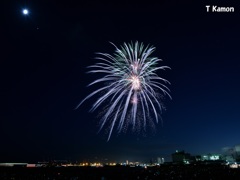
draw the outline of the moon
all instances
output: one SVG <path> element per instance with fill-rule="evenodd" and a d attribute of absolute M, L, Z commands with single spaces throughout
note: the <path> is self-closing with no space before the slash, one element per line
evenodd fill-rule
<path fill-rule="evenodd" d="M 25 15 L 28 15 L 29 13 L 28 9 L 23 9 L 22 13 Z"/>

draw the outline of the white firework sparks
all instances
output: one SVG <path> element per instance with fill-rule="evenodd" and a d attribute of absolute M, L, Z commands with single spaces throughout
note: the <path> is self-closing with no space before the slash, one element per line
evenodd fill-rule
<path fill-rule="evenodd" d="M 154 116 L 157 124 L 163 108 L 159 94 L 170 97 L 171 99 L 169 88 L 164 84 L 170 84 L 170 82 L 156 74 L 157 70 L 164 70 L 168 68 L 171 69 L 167 66 L 157 66 L 159 61 L 162 61 L 156 57 L 149 57 L 155 49 L 154 47 L 144 46 L 143 43 L 136 42 L 135 44 L 127 44 L 125 43 L 119 48 L 113 44 L 116 49 L 115 53 L 112 55 L 105 53 L 97 53 L 101 57 L 96 57 L 100 62 L 88 67 L 92 68 L 91 73 L 100 73 L 104 75 L 90 84 L 91 85 L 98 83 L 102 83 L 103 87 L 93 92 L 84 99 L 77 107 L 77 108 L 86 100 L 97 94 L 102 94 L 92 106 L 91 111 L 93 111 L 101 105 L 108 102 L 108 107 L 100 122 L 100 130 L 107 124 L 109 124 L 110 130 L 109 129 L 108 141 L 110 138 L 113 130 L 116 125 L 119 133 L 125 124 L 131 124 L 134 130 L 136 126 L 145 128 L 148 123 L 151 114 Z"/>

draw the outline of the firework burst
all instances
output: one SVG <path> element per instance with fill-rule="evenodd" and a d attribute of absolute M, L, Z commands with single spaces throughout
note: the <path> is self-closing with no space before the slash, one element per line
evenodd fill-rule
<path fill-rule="evenodd" d="M 126 126 L 131 125 L 134 130 L 136 127 L 145 129 L 151 120 L 151 114 L 154 118 L 156 124 L 161 119 L 161 115 L 163 108 L 162 97 L 167 96 L 171 98 L 169 93 L 170 91 L 166 84 L 170 84 L 170 82 L 163 78 L 158 76 L 156 72 L 159 70 L 171 69 L 167 66 L 158 66 L 158 62 L 162 60 L 155 57 L 149 57 L 155 49 L 154 47 L 145 46 L 141 43 L 136 42 L 135 44 L 129 44 L 125 43 L 119 48 L 113 44 L 112 44 L 116 49 L 114 54 L 112 55 L 105 53 L 96 53 L 100 56 L 96 58 L 100 61 L 94 65 L 89 66 L 92 70 L 88 71 L 91 73 L 100 73 L 104 75 L 90 84 L 88 86 L 101 83 L 102 87 L 96 90 L 86 97 L 77 107 L 77 108 L 85 101 L 95 95 L 99 96 L 97 100 L 92 106 L 91 111 L 93 111 L 101 105 L 108 103 L 107 109 L 101 118 L 100 125 L 100 130 L 105 126 L 109 127 L 108 141 L 110 139 L 112 132 L 115 127 L 119 132 Z"/>

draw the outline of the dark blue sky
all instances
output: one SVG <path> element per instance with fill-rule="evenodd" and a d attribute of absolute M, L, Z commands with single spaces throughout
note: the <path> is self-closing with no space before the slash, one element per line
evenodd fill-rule
<path fill-rule="evenodd" d="M 159 156 L 163 156 L 169 159 L 171 153 L 177 149 L 184 150 L 193 154 L 212 153 L 221 153 L 221 148 L 240 144 L 240 94 L 240 61 L 239 49 L 240 35 L 240 6 L 232 1 L 221 1 L 221 4 L 211 1 L 201 3 L 169 1 L 149 2 L 136 4 L 125 1 L 114 3 L 89 2 L 85 3 L 61 1 L 17 1 L 9 0 L 4 5 L 1 39 L 0 76 L 1 83 L 0 90 L 0 130 L 1 136 L 0 161 L 29 161 L 55 159 L 69 159 L 76 160 L 100 158 L 105 158 L 119 160 L 148 160 Z M 111 139 L 108 143 L 104 132 L 97 134 L 98 112 L 89 113 L 92 99 L 75 111 L 76 105 L 97 87 L 85 87 L 98 76 L 86 73 L 86 66 L 96 63 L 95 52 L 104 52 L 113 53 L 114 49 L 108 41 L 118 44 L 137 40 L 157 47 L 154 55 L 164 60 L 161 65 L 168 65 L 173 69 L 159 73 L 172 83 L 170 87 L 173 100 L 165 99 L 167 109 L 163 114 L 163 125 L 158 124 L 155 133 L 148 132 L 145 136 L 130 132 L 118 134 L 114 133 Z M 207 13 L 205 8 L 207 4 L 214 5 L 235 7 L 235 13 Z M 23 7 L 29 7 L 30 13 L 28 17 L 24 17 L 21 13 Z"/>

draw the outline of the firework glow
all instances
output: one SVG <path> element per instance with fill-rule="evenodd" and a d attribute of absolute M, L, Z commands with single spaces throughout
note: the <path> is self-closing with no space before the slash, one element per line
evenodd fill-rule
<path fill-rule="evenodd" d="M 149 57 L 154 52 L 155 47 L 146 46 L 142 43 L 135 42 L 135 44 L 131 43 L 124 43 L 119 49 L 115 44 L 111 43 L 116 49 L 114 54 L 112 55 L 105 53 L 96 53 L 100 56 L 96 58 L 100 62 L 88 67 L 91 68 L 90 73 L 97 73 L 102 74 L 101 78 L 97 79 L 88 86 L 99 83 L 103 86 L 93 92 L 80 102 L 77 108 L 85 101 L 93 96 L 97 95 L 98 98 L 92 107 L 90 111 L 93 111 L 102 106 L 106 107 L 100 121 L 100 130 L 107 125 L 109 131 L 108 134 L 108 140 L 110 139 L 113 129 L 116 129 L 120 133 L 124 127 L 125 130 L 130 125 L 133 130 L 138 129 L 146 130 L 146 126 L 151 126 L 156 123 L 161 119 L 161 113 L 164 108 L 162 103 L 163 97 L 168 96 L 171 100 L 170 91 L 166 84 L 170 84 L 170 82 L 162 77 L 158 76 L 157 71 L 160 70 L 171 69 L 167 66 L 158 66 L 158 63 L 162 60 L 155 57 Z M 153 116 L 154 122 L 151 117 L 151 116 Z"/>

